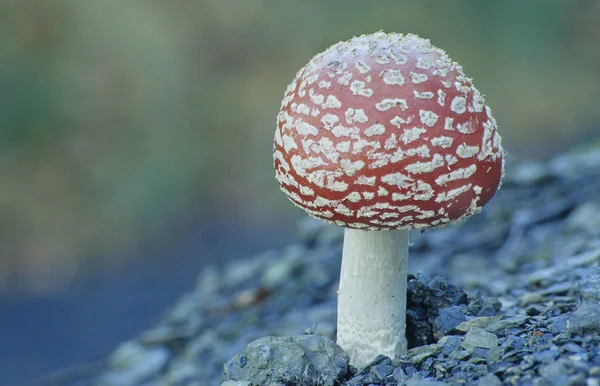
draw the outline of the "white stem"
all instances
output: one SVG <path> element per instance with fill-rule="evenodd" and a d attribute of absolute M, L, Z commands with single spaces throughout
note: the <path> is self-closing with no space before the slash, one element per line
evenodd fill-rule
<path fill-rule="evenodd" d="M 397 354 L 405 354 L 407 350 L 405 334 L 406 318 L 406 298 L 408 247 L 408 230 L 396 231 L 367 231 L 347 229 L 345 231 L 338 297 L 337 343 L 350 355 L 352 365 L 360 368 L 380 354 L 393 358 Z"/>

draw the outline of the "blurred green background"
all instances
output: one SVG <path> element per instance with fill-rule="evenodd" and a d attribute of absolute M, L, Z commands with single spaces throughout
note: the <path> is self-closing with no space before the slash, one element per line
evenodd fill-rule
<path fill-rule="evenodd" d="M 238 226 L 267 228 L 297 213 L 278 191 L 271 166 L 271 150 L 274 121 L 285 86 L 313 55 L 339 40 L 379 30 L 416 33 L 429 38 L 463 66 L 494 110 L 509 153 L 543 158 L 598 130 L 600 91 L 600 10 L 599 1 L 387 1 L 373 2 L 338 0 L 321 1 L 237 0 L 165 1 L 72 1 L 4 1 L 0 13 L 0 170 L 3 185 L 0 194 L 0 289 L 8 280 L 43 291 L 66 283 L 92 256 L 105 262 L 151 239 L 164 236 L 174 225 L 193 220 L 228 218 Z"/>
<path fill-rule="evenodd" d="M 492 108 L 507 150 L 512 156 L 542 159 L 582 141 L 600 136 L 600 1 L 588 0 L 433 1 L 283 0 L 15 1 L 0 4 L 0 260 L 0 291 L 16 287 L 37 293 L 58 292 L 93 266 L 109 267 L 155 243 L 176 247 L 178 234 L 190 224 L 212 224 L 266 234 L 275 244 L 294 229 L 293 219 L 300 215 L 278 190 L 271 164 L 272 140 L 276 117 L 285 86 L 311 57 L 337 41 L 378 30 L 417 33 L 448 52 L 466 71 Z M 236 257 L 246 255 L 245 243 L 232 238 Z M 198 253 L 198 260 L 210 260 L 207 254 Z"/>

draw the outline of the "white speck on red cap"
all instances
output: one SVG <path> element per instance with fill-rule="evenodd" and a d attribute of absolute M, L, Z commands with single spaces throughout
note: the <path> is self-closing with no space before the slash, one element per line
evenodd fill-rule
<path fill-rule="evenodd" d="M 491 198 L 498 188 L 503 174 L 503 153 L 496 123 L 482 96 L 463 73 L 461 66 L 454 62 L 442 51 L 416 35 L 388 34 L 380 32 L 336 44 L 312 59 L 297 75 L 286 91 L 277 120 L 274 153 L 276 176 L 283 191 L 293 203 L 307 211 L 310 215 L 341 226 L 360 229 L 405 229 L 441 226 L 478 212 Z"/>

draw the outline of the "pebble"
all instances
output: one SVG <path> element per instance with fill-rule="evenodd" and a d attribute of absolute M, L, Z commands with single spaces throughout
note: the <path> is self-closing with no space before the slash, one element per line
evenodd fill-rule
<path fill-rule="evenodd" d="M 278 382 L 288 383 L 293 382 L 308 384 L 320 384 L 324 386 L 334 386 L 338 382 L 345 378 L 349 371 L 349 356 L 330 339 L 316 335 L 308 334 L 299 336 L 285 337 L 264 337 L 250 343 L 246 348 L 236 355 L 224 365 L 224 369 L 226 380 L 248 381 L 254 384 L 263 385 Z M 333 362 L 334 366 L 330 366 Z"/>
<path fill-rule="evenodd" d="M 406 386 L 447 386 L 447 383 L 444 382 L 427 379 L 412 378 L 406 381 Z"/>
<path fill-rule="evenodd" d="M 597 332 L 600 328 L 600 305 L 598 302 L 584 301 L 579 306 L 571 315 L 568 322 L 568 331 L 578 334 L 582 334 L 590 332 Z"/>
<path fill-rule="evenodd" d="M 518 184 L 523 185 L 533 185 L 540 182 L 544 179 L 550 176 L 550 171 L 548 167 L 544 164 L 539 162 L 527 162 L 520 165 L 515 169 L 511 175 L 511 180 Z"/>
<path fill-rule="evenodd" d="M 491 325 L 486 328 L 487 331 L 496 333 L 497 332 L 503 331 L 519 327 L 523 325 L 530 317 L 523 315 L 518 315 L 513 317 L 512 317 L 492 323 Z"/>
<path fill-rule="evenodd" d="M 276 288 L 293 276 L 293 272 L 301 269 L 303 265 L 301 260 L 303 255 L 303 249 L 298 246 L 291 246 L 283 253 L 283 257 L 272 262 L 262 274 L 261 281 L 261 285 L 267 288 Z"/>
<path fill-rule="evenodd" d="M 467 320 L 463 310 L 462 312 L 457 306 L 448 307 L 440 308 L 435 323 L 440 335 L 442 336 L 449 332 L 453 330 L 464 321 Z"/>
<path fill-rule="evenodd" d="M 594 267 L 579 285 L 579 291 L 582 301 L 600 302 L 600 267 Z"/>
<path fill-rule="evenodd" d="M 477 381 L 477 386 L 500 386 L 502 385 L 502 381 L 495 375 L 491 373 L 489 373 L 482 377 Z"/>
<path fill-rule="evenodd" d="M 233 381 L 229 380 L 222 383 L 221 382 L 221 386 L 252 386 L 251 382 L 245 381 Z"/>
<path fill-rule="evenodd" d="M 126 342 L 120 346 L 110 358 L 110 363 L 114 370 L 102 375 L 99 381 L 100 385 L 115 386 L 120 386 L 133 385 L 141 383 L 150 379 L 154 376 L 158 375 L 167 363 L 170 356 L 168 350 L 162 347 L 146 347 L 134 342 Z"/>
<path fill-rule="evenodd" d="M 535 284 L 545 280 L 550 280 L 557 276 L 563 275 L 571 269 L 581 266 L 589 265 L 600 260 L 600 248 L 584 252 L 576 256 L 570 257 L 562 264 L 553 265 L 553 266 L 533 272 L 527 275 L 530 282 Z"/>
<path fill-rule="evenodd" d="M 600 213 L 600 202 L 586 202 L 577 206 L 566 219 L 566 224 L 574 229 L 582 231 L 591 236 L 600 237 L 600 216 L 597 215 Z"/>
<path fill-rule="evenodd" d="M 458 336 L 446 336 L 448 337 L 444 337 L 445 341 L 443 345 L 442 353 L 447 356 L 458 349 L 460 347 L 462 340 L 462 338 Z M 440 342 L 441 344 L 441 339 Z"/>
<path fill-rule="evenodd" d="M 442 350 L 443 346 L 436 344 L 432 344 L 430 345 L 421 346 L 410 349 L 408 353 L 408 356 L 414 364 L 418 364 L 422 362 L 427 358 L 436 355 Z"/>
<path fill-rule="evenodd" d="M 479 317 L 468 320 L 459 324 L 455 329 L 462 332 L 467 332 L 473 327 L 485 329 L 497 322 L 501 319 L 501 316 L 488 316 L 484 317 Z"/>
<path fill-rule="evenodd" d="M 464 349 L 471 350 L 476 347 L 489 349 L 494 348 L 498 346 L 498 337 L 494 334 L 487 332 L 483 329 L 476 327 L 472 327 L 467 333 L 464 338 L 461 345 Z"/>

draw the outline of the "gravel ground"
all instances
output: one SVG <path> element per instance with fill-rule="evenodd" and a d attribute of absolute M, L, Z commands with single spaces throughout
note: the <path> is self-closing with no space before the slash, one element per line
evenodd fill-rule
<path fill-rule="evenodd" d="M 299 225 L 299 239 L 296 245 L 230 263 L 224 270 L 209 268 L 200 275 L 196 291 L 186 294 L 147 331 L 118 347 L 109 357 L 88 366 L 54 374 L 35 384 L 42 385 L 96 385 L 101 386 L 208 385 L 239 386 L 262 385 L 574 385 L 600 386 L 600 154 L 597 149 L 561 155 L 546 163 L 509 162 L 504 186 L 480 214 L 458 225 L 412 234 L 407 318 L 408 356 L 397 358 L 379 357 L 362 370 L 348 366 L 348 357 L 334 344 L 336 323 L 336 295 L 343 231 L 306 218 Z"/>

